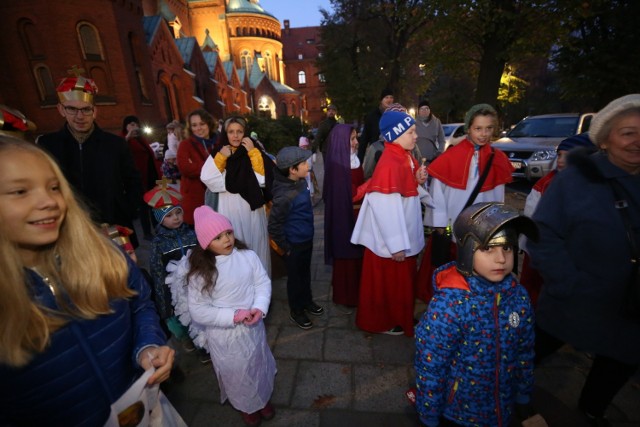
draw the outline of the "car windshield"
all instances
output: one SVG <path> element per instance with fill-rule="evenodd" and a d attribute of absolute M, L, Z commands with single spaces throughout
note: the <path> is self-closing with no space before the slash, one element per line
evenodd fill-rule
<path fill-rule="evenodd" d="M 445 124 L 444 126 L 443 124 L 443 131 L 445 136 L 447 137 L 451 136 L 451 135 L 458 126 L 459 125 L 449 125 Z"/>
<path fill-rule="evenodd" d="M 549 117 L 539 118 L 533 117 L 524 119 L 514 128 L 508 133 L 507 137 L 566 137 L 574 135 L 577 128 L 579 117 Z"/>

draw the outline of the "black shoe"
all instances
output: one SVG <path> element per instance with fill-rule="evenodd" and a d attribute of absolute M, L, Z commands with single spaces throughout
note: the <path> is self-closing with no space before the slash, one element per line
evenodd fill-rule
<path fill-rule="evenodd" d="M 313 302 L 311 302 L 303 309 L 310 314 L 317 316 L 324 314 L 324 308 L 320 306 Z"/>
<path fill-rule="evenodd" d="M 291 311 L 290 314 L 290 318 L 296 325 L 302 329 L 309 329 L 311 328 L 313 324 L 312 323 L 307 316 L 304 311 Z"/>

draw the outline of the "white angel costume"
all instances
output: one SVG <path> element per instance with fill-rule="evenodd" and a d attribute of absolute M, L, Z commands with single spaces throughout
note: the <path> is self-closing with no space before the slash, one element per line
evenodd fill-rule
<path fill-rule="evenodd" d="M 257 308 L 267 315 L 271 296 L 271 282 L 259 258 L 253 251 L 234 249 L 230 255 L 216 255 L 217 280 L 212 290 L 201 292 L 207 282 L 201 277 L 191 277 L 188 286 L 184 286 L 189 268 L 189 253 L 178 263 L 171 264 L 166 268 L 170 272 L 166 281 L 171 290 L 176 314 L 182 323 L 189 326 L 190 333 L 196 345 L 206 348 L 211 356 L 213 367 L 219 383 L 221 404 L 228 399 L 234 408 L 242 412 L 253 413 L 265 407 L 271 398 L 276 370 L 275 360 L 268 345 L 263 320 L 253 325 L 235 324 L 233 320 L 235 309 Z"/>

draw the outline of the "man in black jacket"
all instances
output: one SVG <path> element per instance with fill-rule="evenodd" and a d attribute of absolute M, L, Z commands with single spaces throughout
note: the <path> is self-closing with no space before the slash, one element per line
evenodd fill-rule
<path fill-rule="evenodd" d="M 136 217 L 139 202 L 142 198 L 142 187 L 139 175 L 135 168 L 132 156 L 125 140 L 113 134 L 105 132 L 96 125 L 95 121 L 97 109 L 94 104 L 94 97 L 97 92 L 97 88 L 93 80 L 77 75 L 63 79 L 57 89 L 59 99 L 58 110 L 66 121 L 62 129 L 56 132 L 40 136 L 36 143 L 49 151 L 57 161 L 66 177 L 89 209 L 92 219 L 97 222 L 122 225 L 133 229 L 132 219 Z M 132 241 L 136 247 L 138 242 L 133 235 Z"/>
<path fill-rule="evenodd" d="M 333 128 L 337 123 L 336 114 L 337 116 L 337 107 L 330 103 L 327 107 L 326 115 L 326 119 L 320 122 L 318 127 L 318 131 L 314 141 L 314 148 L 321 151 L 323 155 L 323 161 L 327 150 L 328 141 L 327 140 L 329 134 Z"/>
<path fill-rule="evenodd" d="M 363 162 L 365 153 L 368 146 L 380 138 L 379 122 L 384 112 L 390 105 L 394 103 L 394 97 L 391 90 L 386 88 L 381 92 L 379 105 L 365 117 L 364 126 L 362 133 L 359 139 L 358 156 L 361 162 Z"/>

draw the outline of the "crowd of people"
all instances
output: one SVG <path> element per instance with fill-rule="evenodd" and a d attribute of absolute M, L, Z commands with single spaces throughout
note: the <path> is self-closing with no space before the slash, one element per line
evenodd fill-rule
<path fill-rule="evenodd" d="M 279 257 L 285 266 L 290 320 L 301 329 L 313 328 L 311 317 L 327 313 L 312 297 L 311 278 L 314 232 L 315 178 L 311 176 L 315 156 L 322 156 L 325 177 L 320 190 L 324 211 L 324 262 L 331 267 L 332 302 L 365 332 L 416 337 L 414 400 L 420 422 L 428 426 L 499 426 L 533 417 L 536 411 L 531 398 L 534 368 L 566 343 L 594 358 L 578 406 L 592 425 L 606 425 L 605 413 L 615 395 L 640 366 L 640 94 L 614 99 L 595 116 L 588 134 L 571 137 L 559 144 L 557 168 L 534 186 L 523 213 L 505 204 L 505 185 L 512 181 L 512 166 L 503 152 L 490 147 L 498 125 L 498 112 L 489 104 L 473 105 L 465 115 L 466 138 L 445 152 L 442 126 L 426 101 L 420 101 L 416 119 L 384 88 L 378 106 L 367 116 L 363 133 L 338 119 L 336 105 L 330 105 L 315 142 L 306 136 L 270 157 L 244 117 L 230 116 L 220 123 L 203 108 L 188 113 L 184 131 L 179 120 L 168 123 L 166 149 L 153 150 L 136 116 L 125 116 L 119 137 L 97 127 L 96 84 L 83 76 L 71 76 L 58 85 L 58 111 L 65 121 L 60 131 L 40 136 L 35 144 L 0 134 L 0 231 L 3 301 L 0 305 L 0 425 L 101 425 L 122 413 L 117 406 L 140 377 L 150 390 L 179 372 L 169 340 L 172 336 L 187 351 L 199 351 L 213 365 L 223 404 L 227 399 L 250 427 L 276 416 L 271 400 L 277 367 L 266 338 L 264 322 L 270 307 L 272 263 Z M 151 248 L 149 265 L 137 266 L 134 251 L 140 243 L 132 224 L 136 217 Z M 522 274 L 518 276 L 518 250 L 526 250 Z M 429 305 L 416 319 L 416 297 Z"/>

